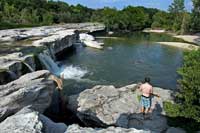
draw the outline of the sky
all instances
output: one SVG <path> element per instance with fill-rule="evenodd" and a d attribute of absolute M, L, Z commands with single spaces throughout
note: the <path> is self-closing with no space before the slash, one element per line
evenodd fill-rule
<path fill-rule="evenodd" d="M 167 11 L 167 10 L 169 6 L 173 1 L 174 0 L 61 0 L 67 2 L 68 4 L 72 4 L 74 5 L 79 4 L 92 8 L 102 8 L 106 6 L 112 7 L 116 7 L 117 9 L 121 9 L 129 5 L 136 6 L 143 6 L 152 8 L 156 8 Z M 185 0 L 185 6 L 188 11 L 190 11 L 192 8 L 192 4 L 191 0 Z"/>

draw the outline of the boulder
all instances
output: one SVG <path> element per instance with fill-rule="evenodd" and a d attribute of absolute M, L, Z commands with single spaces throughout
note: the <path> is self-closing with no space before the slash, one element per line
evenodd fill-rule
<path fill-rule="evenodd" d="M 79 33 L 79 39 L 82 41 L 86 40 L 89 41 L 94 41 L 95 39 L 93 36 L 85 33 L 81 33 L 80 35 Z"/>
<path fill-rule="evenodd" d="M 3 84 L 7 83 L 15 79 L 20 77 L 22 75 L 35 70 L 36 68 L 36 64 L 34 58 L 35 57 L 31 54 L 32 55 L 24 55 L 20 52 L 16 53 L 8 54 L 6 56 L 2 56 L 0 57 L 0 61 L 1 67 L 0 65 L 0 70 L 4 70 L 5 71 L 0 71 L 0 77 L 2 77 L 0 83 L 0 85 Z"/>
<path fill-rule="evenodd" d="M 50 74 L 49 71 L 43 70 L 42 71 L 38 71 L 31 73 L 25 75 L 16 80 L 5 85 L 1 85 L 0 88 L 0 122 L 6 118 L 7 117 L 14 114 L 20 110 L 24 107 L 29 105 L 36 110 L 41 113 L 43 113 L 46 108 L 50 105 L 52 99 L 52 95 L 53 91 L 56 87 L 53 81 L 49 79 Z"/>
<path fill-rule="evenodd" d="M 81 33 L 80 35 L 79 33 L 79 38 L 82 43 L 86 46 L 98 49 L 103 49 L 103 45 L 102 47 L 103 43 L 100 43 L 94 40 L 96 39 L 91 35 L 85 33 Z"/>
<path fill-rule="evenodd" d="M 43 115 L 38 112 L 28 108 L 29 107 L 26 107 L 24 108 L 14 115 L 7 118 L 7 119 L 0 123 L 0 125 L 1 133 L 63 133 L 66 131 L 67 127 L 65 124 L 61 123 L 55 123 Z"/>
<path fill-rule="evenodd" d="M 99 129 L 101 128 L 96 129 L 90 128 L 84 128 L 74 124 L 75 125 L 70 125 L 67 129 L 65 133 L 150 133 L 150 131 L 148 130 L 140 130 L 132 128 L 128 129 L 117 127 L 111 127 L 104 129 Z"/>
<path fill-rule="evenodd" d="M 152 131 L 160 132 L 166 130 L 168 126 L 167 121 L 165 117 L 165 112 L 163 109 L 163 101 L 172 101 L 171 91 L 155 87 L 153 92 L 161 95 L 161 98 L 155 97 L 152 100 L 152 108 L 153 110 L 148 119 L 144 119 L 143 115 L 140 112 L 140 104 L 139 100 L 141 95 L 137 88 L 137 85 L 133 84 L 133 85 L 126 86 L 121 88 L 116 88 L 113 86 L 96 86 L 91 89 L 88 89 L 82 92 L 78 95 L 70 96 L 68 102 L 68 108 L 72 111 L 76 112 L 77 117 L 85 124 L 88 126 L 100 126 L 105 127 L 113 125 L 115 126 L 127 128 L 148 129 Z"/>

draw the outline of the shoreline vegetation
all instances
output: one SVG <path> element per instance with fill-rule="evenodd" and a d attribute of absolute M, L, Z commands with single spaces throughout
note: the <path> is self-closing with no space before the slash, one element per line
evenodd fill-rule
<path fill-rule="evenodd" d="M 135 6 L 127 6 L 120 10 L 115 8 L 106 7 L 98 9 L 93 9 L 79 4 L 75 5 L 69 5 L 68 3 L 59 1 L 33 0 L 0 0 L 0 29 L 14 28 L 23 27 L 38 26 L 59 24 L 66 23 L 72 23 L 95 22 L 104 23 L 107 31 L 139 31 L 143 30 L 147 28 L 158 29 L 163 29 L 167 31 L 172 31 L 173 33 L 180 34 L 195 33 L 200 32 L 200 20 L 199 18 L 200 14 L 198 11 L 198 1 L 193 0 L 194 8 L 191 13 L 185 10 L 184 0 L 175 0 L 169 7 L 168 11 L 164 11 L 154 8 L 148 8 L 141 6 L 133 7 Z M 164 32 L 162 31 L 156 31 L 159 32 Z"/>
<path fill-rule="evenodd" d="M 181 39 L 186 42 L 155 42 L 157 43 L 170 46 L 176 47 L 189 50 L 198 50 L 196 49 L 200 48 L 200 34 L 198 33 L 191 35 L 186 35 L 188 34 L 182 35 L 178 35 L 172 32 L 167 31 L 163 29 L 145 29 L 141 32 L 150 33 L 165 34 L 171 35 L 171 36 L 175 38 Z"/>
<path fill-rule="evenodd" d="M 168 11 L 163 11 L 158 9 L 152 8 L 128 6 L 120 10 L 114 8 L 106 7 L 99 9 L 92 9 L 79 4 L 77 5 L 70 5 L 64 2 L 49 0 L 0 0 L 0 30 L 14 28 L 18 28 L 38 26 L 47 26 L 71 23 L 96 22 L 104 24 L 108 33 L 111 31 L 118 31 L 122 32 L 131 31 L 129 32 L 139 31 L 159 33 L 169 34 L 174 37 L 183 39 L 187 43 L 173 42 L 157 42 L 160 44 L 179 47 L 192 50 L 184 53 L 183 66 L 177 71 L 180 76 L 178 92 L 174 97 L 174 103 L 165 103 L 164 108 L 167 115 L 171 120 L 168 119 L 169 126 L 185 128 L 188 132 L 192 132 L 200 130 L 199 123 L 200 125 L 200 92 L 200 73 L 199 69 L 200 65 L 200 49 L 198 49 L 200 44 L 200 34 L 200 0 L 192 0 L 193 8 L 190 13 L 185 9 L 184 0 L 173 0 L 172 4 L 169 7 Z M 26 90 L 35 85 L 34 84 L 31 79 L 27 79 L 27 82 L 31 82 L 24 88 L 19 84 L 19 90 L 22 89 Z M 45 88 L 52 88 L 46 90 L 53 91 L 53 84 L 48 85 L 47 81 L 40 81 L 44 84 Z M 24 73 L 29 73 L 29 71 L 24 70 L 24 66 L 19 65 L 20 75 L 23 70 L 21 77 Z M 49 71 L 46 72 L 38 73 L 38 78 L 45 74 L 49 75 Z M 23 34 L 19 36 L 15 34 L 16 40 L 20 37 L 24 38 Z M 53 94 L 53 92 L 48 92 L 49 99 L 53 98 L 49 94 Z M 44 94 L 41 94 L 41 99 L 45 100 Z M 23 104 L 18 104 L 21 106 L 15 106 L 20 109 Z M 31 88 L 30 95 L 34 94 Z M 23 77 L 19 83 L 23 83 Z M 34 101 L 41 101 L 38 98 Z M 7 35 L 1 37 L 3 37 L 7 39 Z M 16 55 L 18 59 L 21 55 Z M 20 96 L 23 91 L 19 91 Z M 151 28 L 148 30 L 143 30 L 147 28 Z M 25 99 L 21 99 L 17 101 L 22 101 Z M 44 77 L 48 79 L 48 75 Z M 12 82 L 8 85 L 13 85 Z M 18 51 L 17 48 L 13 49 Z M 8 38 L 10 40 L 14 38 Z M 42 84 L 39 81 L 38 84 Z M 46 93 L 49 91 L 43 91 Z M 8 32 L 7 34 L 12 34 Z M 7 115 L 7 112 L 4 114 Z"/>

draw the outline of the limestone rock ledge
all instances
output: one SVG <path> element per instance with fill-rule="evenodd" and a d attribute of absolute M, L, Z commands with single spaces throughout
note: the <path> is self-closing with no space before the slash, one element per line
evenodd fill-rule
<path fill-rule="evenodd" d="M 50 119 L 36 111 L 35 111 L 28 107 L 26 107 L 24 108 L 14 115 L 9 117 L 1 123 L 0 124 L 1 133 L 47 133 L 149 133 L 151 132 L 147 130 L 143 130 L 133 129 L 135 128 L 128 129 L 117 127 L 110 127 L 105 129 L 99 128 L 94 129 L 94 128 L 86 128 L 81 127 L 78 125 L 74 124 L 67 127 L 64 123 L 56 123 L 50 120 Z"/>
<path fill-rule="evenodd" d="M 36 37 L 46 37 L 51 35 L 55 33 L 56 32 L 63 30 L 73 29 L 81 31 L 86 31 L 91 32 L 95 31 L 104 30 L 105 29 L 105 25 L 98 23 L 72 23 L 68 24 L 60 25 L 50 26 L 46 26 L 30 28 L 11 29 L 7 30 L 0 30 L 0 41 L 17 41 L 31 38 Z"/>
<path fill-rule="evenodd" d="M 55 123 L 45 116 L 41 114 L 37 111 L 35 111 L 29 108 L 30 107 L 26 107 L 24 108 L 14 115 L 9 117 L 1 123 L 0 124 L 1 133 L 63 133 L 66 131 L 67 127 L 65 124 L 61 123 Z"/>
<path fill-rule="evenodd" d="M 145 129 L 157 132 L 165 131 L 168 127 L 167 122 L 165 115 L 165 111 L 163 109 L 163 101 L 172 101 L 172 95 L 171 97 L 172 92 L 170 90 L 166 90 L 159 88 L 154 87 L 154 93 L 160 94 L 161 98 L 154 97 L 152 101 L 153 111 L 150 115 L 148 119 L 144 119 L 142 114 L 140 112 L 140 105 L 139 100 L 140 92 L 136 89 L 137 85 L 133 84 L 133 85 L 126 86 L 121 88 L 116 88 L 113 86 L 96 86 L 91 89 L 88 89 L 82 92 L 78 95 L 74 95 L 69 97 L 68 108 L 76 113 L 77 117 L 84 123 L 89 126 L 99 126 L 103 127 L 114 126 L 126 128 L 130 128 Z"/>
<path fill-rule="evenodd" d="M 49 107 L 50 103 L 51 103 L 52 97 L 53 92 L 56 87 L 54 82 L 53 81 L 49 79 L 50 73 L 49 71 L 43 70 L 42 71 L 38 71 L 31 73 L 25 75 L 16 80 L 5 85 L 1 85 L 0 88 L 0 122 L 2 121 L 9 116 L 14 114 L 26 106 L 30 106 L 34 109 L 41 113 L 43 113 L 46 108 Z"/>
<path fill-rule="evenodd" d="M 28 55 L 24 55 L 20 52 L 17 53 L 9 54 L 8 54 L 5 56 L 1 56 L 0 59 L 0 65 L 1 63 L 0 70 L 0 85 L 3 84 L 7 83 L 14 80 L 18 78 L 22 75 L 27 73 L 28 72 L 35 71 L 36 67 L 36 64 L 34 59 L 34 55 L 30 54 Z"/>

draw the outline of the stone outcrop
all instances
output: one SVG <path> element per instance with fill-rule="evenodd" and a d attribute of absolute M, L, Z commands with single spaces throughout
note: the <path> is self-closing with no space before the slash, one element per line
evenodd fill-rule
<path fill-rule="evenodd" d="M 86 46 L 98 49 L 103 49 L 103 43 L 100 43 L 94 40 L 96 39 L 91 35 L 85 33 L 81 33 L 79 36 L 80 41 Z"/>
<path fill-rule="evenodd" d="M 39 112 L 43 113 L 46 108 L 50 105 L 52 99 L 52 95 L 53 91 L 56 87 L 53 81 L 49 79 L 50 74 L 49 71 L 43 70 L 42 71 L 38 71 L 31 73 L 25 75 L 16 80 L 5 85 L 1 85 L 0 88 L 0 121 L 4 120 L 7 117 L 15 113 L 20 110 L 24 107 L 26 106 L 30 106 L 34 109 L 35 109 Z"/>
<path fill-rule="evenodd" d="M 66 131 L 67 127 L 65 124 L 61 123 L 55 123 L 45 116 L 36 111 L 33 110 L 28 108 L 29 107 L 26 107 L 24 108 L 14 115 L 9 117 L 1 123 L 0 124 L 1 133 L 63 133 Z"/>
<path fill-rule="evenodd" d="M 133 129 L 135 128 L 128 129 L 117 127 L 110 127 L 105 129 L 99 128 L 84 128 L 74 124 L 67 127 L 64 123 L 56 123 L 50 120 L 50 119 L 36 111 L 33 110 L 28 107 L 26 107 L 24 108 L 14 115 L 9 117 L 1 123 L 0 124 L 1 133 L 11 133 L 9 132 L 16 133 L 79 133 L 83 132 L 88 133 L 108 133 L 106 132 L 115 133 L 150 133 L 150 131 L 148 130 L 143 130 Z"/>
<path fill-rule="evenodd" d="M 0 124 L 1 133 L 49 133 L 151 133 L 152 131 L 145 129 L 138 129 L 132 128 L 126 129 L 128 128 L 115 127 L 111 126 L 107 128 L 99 128 L 79 127 L 81 126 L 75 124 L 67 126 L 63 123 L 56 123 L 51 120 L 42 114 L 41 114 L 37 111 L 33 110 L 30 106 L 26 106 L 28 107 L 25 107 L 14 115 L 11 116 L 6 119 L 2 122 Z M 185 131 L 179 128 L 170 127 L 166 132 L 167 133 L 185 133 Z"/>
<path fill-rule="evenodd" d="M 55 55 L 60 52 L 61 52 L 66 49 L 70 47 L 77 42 L 78 36 L 77 32 L 74 30 L 60 30 L 62 31 L 58 31 L 51 35 L 52 36 L 45 37 L 39 40 L 33 42 L 33 46 L 40 47 L 46 47 L 46 48 L 51 55 L 54 59 L 56 58 Z"/>
<path fill-rule="evenodd" d="M 70 125 L 67 129 L 65 133 L 152 133 L 148 130 L 140 130 L 132 128 L 128 129 L 117 127 L 111 127 L 104 129 L 99 129 L 101 128 L 96 129 L 90 128 L 84 128 L 77 125 Z"/>
<path fill-rule="evenodd" d="M 31 55 L 24 55 L 20 52 L 18 53 L 8 54 L 8 55 L 0 57 L 0 65 L 1 63 L 0 70 L 0 85 L 3 84 L 7 83 L 15 79 L 20 77 L 22 75 L 28 72 L 34 71 L 36 68 L 36 64 L 34 58 L 34 56 L 30 54 Z"/>
<path fill-rule="evenodd" d="M 98 23 L 76 23 L 72 24 L 68 24 L 52 26 L 47 26 L 31 28 L 12 29 L 6 30 L 0 30 L 0 41 L 17 41 L 31 38 L 36 37 L 46 37 L 51 35 L 55 33 L 56 32 L 69 29 L 73 29 L 81 31 L 86 31 L 91 32 L 95 31 L 104 30 L 105 29 L 105 25 Z"/>
<path fill-rule="evenodd" d="M 165 130 L 168 128 L 167 121 L 165 117 L 165 112 L 163 109 L 163 101 L 171 101 L 172 99 L 170 90 L 166 90 L 159 88 L 154 87 L 154 93 L 157 93 L 161 95 L 161 98 L 153 97 L 152 104 L 153 110 L 148 119 L 144 119 L 143 115 L 140 112 L 140 105 L 139 100 L 140 92 L 136 89 L 137 85 L 134 84 L 120 88 L 116 88 L 113 86 L 96 86 L 91 89 L 88 89 L 82 92 L 78 95 L 74 95 L 69 97 L 69 101 L 68 108 L 76 113 L 80 120 L 88 126 L 98 126 L 105 127 L 113 125 L 119 127 L 130 128 L 147 129 L 153 131 L 160 132 Z"/>
<path fill-rule="evenodd" d="M 69 24 L 52 26 L 48 26 L 29 28 L 14 29 L 4 30 L 0 30 L 0 42 L 2 45 L 0 51 L 0 63 L 2 64 L 0 68 L 0 85 L 12 81 L 29 72 L 26 67 L 30 65 L 31 70 L 35 71 L 37 61 L 34 59 L 33 55 L 37 55 L 42 52 L 48 53 L 48 57 L 49 55 L 54 60 L 62 58 L 64 52 L 66 53 L 79 39 L 78 35 L 78 31 L 91 32 L 93 31 L 104 30 L 105 26 L 103 24 L 95 23 L 82 23 L 78 24 Z"/>

